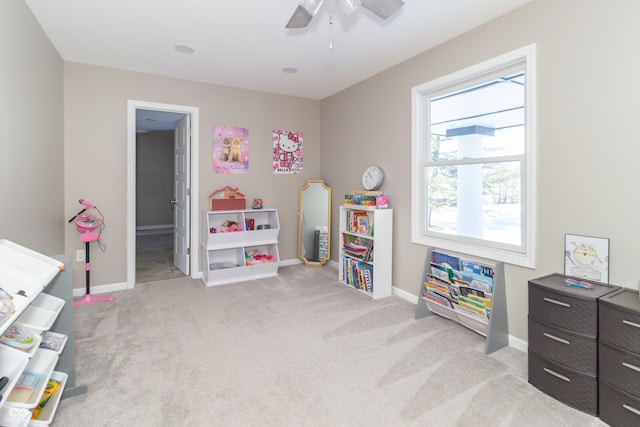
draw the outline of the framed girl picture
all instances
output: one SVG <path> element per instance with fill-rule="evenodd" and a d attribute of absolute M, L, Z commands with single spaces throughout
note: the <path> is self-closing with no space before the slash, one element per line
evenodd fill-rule
<path fill-rule="evenodd" d="M 609 239 L 603 238 L 566 234 L 565 237 L 565 275 L 586 279 L 603 283 L 609 283 Z"/>

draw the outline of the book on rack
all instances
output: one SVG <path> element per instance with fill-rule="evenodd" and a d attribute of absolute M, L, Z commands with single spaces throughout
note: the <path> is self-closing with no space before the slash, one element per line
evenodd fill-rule
<path fill-rule="evenodd" d="M 455 256 L 434 251 L 432 255 L 432 260 L 431 269 L 433 273 L 436 268 L 444 269 L 449 276 L 449 281 L 457 281 L 463 286 L 465 281 L 467 286 L 487 294 L 491 294 L 493 291 L 494 274 L 493 267 L 489 266 L 473 261 Z"/>
<path fill-rule="evenodd" d="M 356 232 L 359 233 L 364 234 L 368 234 L 369 232 L 369 225 L 368 216 L 366 215 L 361 215 L 356 218 Z"/>
<path fill-rule="evenodd" d="M 346 228 L 348 232 L 354 233 L 365 234 L 370 235 L 371 223 L 367 211 L 361 211 L 346 211 Z"/>
<path fill-rule="evenodd" d="M 379 196 L 383 194 L 383 192 L 382 191 L 362 190 L 357 190 L 352 192 L 353 195 L 370 196 Z"/>
<path fill-rule="evenodd" d="M 357 289 L 360 289 L 369 292 L 373 292 L 373 267 L 355 259 L 345 258 L 343 262 L 343 279 L 345 283 Z"/>
<path fill-rule="evenodd" d="M 343 244 L 342 249 L 345 254 L 346 255 L 357 258 L 358 260 L 366 262 L 370 262 L 373 254 L 372 250 L 373 246 L 373 240 L 365 238 L 359 237 L 352 240 L 347 236 L 343 234 Z"/>
<path fill-rule="evenodd" d="M 430 266 L 430 274 L 426 274 L 422 295 L 425 300 L 444 306 L 486 323 L 491 313 L 491 299 L 493 288 L 493 267 L 452 255 L 433 251 Z"/>

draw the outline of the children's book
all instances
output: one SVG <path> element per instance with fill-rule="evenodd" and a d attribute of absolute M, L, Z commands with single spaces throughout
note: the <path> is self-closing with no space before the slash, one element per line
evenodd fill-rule
<path fill-rule="evenodd" d="M 432 255 L 433 259 L 433 263 L 440 265 L 446 268 L 446 267 L 450 268 L 454 270 L 460 271 L 460 258 L 447 254 L 434 251 Z"/>

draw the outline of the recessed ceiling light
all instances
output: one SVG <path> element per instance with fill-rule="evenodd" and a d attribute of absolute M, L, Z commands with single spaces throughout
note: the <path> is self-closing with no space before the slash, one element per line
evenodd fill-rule
<path fill-rule="evenodd" d="M 293 67 L 286 67 L 282 69 L 282 72 L 290 74 L 297 73 L 298 69 Z"/>
<path fill-rule="evenodd" d="M 194 49 L 188 46 L 184 45 L 177 45 L 173 48 L 177 51 L 181 53 L 189 54 L 194 53 Z"/>

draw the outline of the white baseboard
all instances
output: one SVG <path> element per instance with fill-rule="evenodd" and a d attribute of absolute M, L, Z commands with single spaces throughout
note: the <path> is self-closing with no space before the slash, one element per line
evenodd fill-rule
<path fill-rule="evenodd" d="M 152 225 L 138 226 L 137 225 L 136 230 L 147 230 L 166 229 L 173 229 L 175 225 L 171 224 L 161 224 L 159 225 Z"/>
<path fill-rule="evenodd" d="M 509 346 L 514 348 L 525 353 L 529 352 L 528 351 L 528 342 L 513 336 L 509 335 Z"/>
<path fill-rule="evenodd" d="M 164 225 L 159 225 L 137 226 L 136 229 L 136 235 L 141 235 L 162 234 L 169 234 L 173 233 L 174 229 L 174 224 L 166 224 Z"/>
<path fill-rule="evenodd" d="M 105 285 L 91 286 L 91 294 L 102 294 L 114 292 L 128 289 L 126 281 L 121 283 L 109 284 Z M 73 288 L 73 297 L 81 297 L 85 295 L 86 289 L 84 286 L 81 288 Z"/>
<path fill-rule="evenodd" d="M 517 350 L 524 352 L 528 352 L 528 342 L 513 336 L 509 334 L 508 339 L 509 346 Z M 393 287 L 392 294 L 413 304 L 418 304 L 418 297 L 410 293 L 396 287 Z"/>
<path fill-rule="evenodd" d="M 304 262 L 300 259 L 294 258 L 295 259 L 281 260 L 280 259 L 279 265 L 282 266 L 289 266 L 294 265 L 301 264 Z"/>
<path fill-rule="evenodd" d="M 287 266 L 303 264 L 303 260 L 296 258 L 293 259 L 283 260 L 280 261 L 279 265 L 282 266 Z M 335 268 L 337 271 L 338 267 L 338 263 L 334 261 L 330 260 L 325 265 Z"/>
<path fill-rule="evenodd" d="M 412 303 L 412 304 L 417 305 L 418 301 L 418 297 L 410 293 L 396 287 L 392 287 L 392 294 L 397 296 L 400 298 Z"/>

